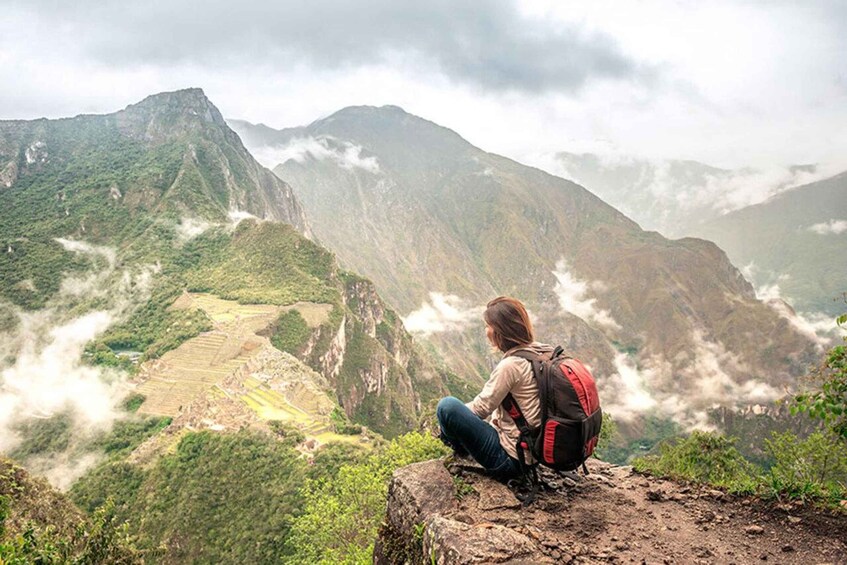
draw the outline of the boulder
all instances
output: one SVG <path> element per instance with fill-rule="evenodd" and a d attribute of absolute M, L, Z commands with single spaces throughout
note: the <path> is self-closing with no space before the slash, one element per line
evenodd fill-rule
<path fill-rule="evenodd" d="M 401 535 L 409 535 L 416 525 L 422 524 L 430 515 L 446 513 L 456 508 L 456 502 L 452 477 L 441 460 L 431 460 L 410 465 L 397 470 L 392 477 L 388 492 L 387 521 L 394 531 Z"/>
<path fill-rule="evenodd" d="M 423 541 L 423 554 L 429 557 L 429 562 L 439 565 L 451 564 L 456 565 L 486 563 L 531 563 L 536 564 L 553 562 L 537 552 L 534 544 L 528 537 L 513 530 L 493 523 L 483 523 L 471 525 L 436 515 L 426 523 Z"/>

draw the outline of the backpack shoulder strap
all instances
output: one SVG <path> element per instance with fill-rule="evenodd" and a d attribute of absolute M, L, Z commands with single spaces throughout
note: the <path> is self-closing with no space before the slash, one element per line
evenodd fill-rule
<path fill-rule="evenodd" d="M 532 436 L 532 431 L 520 408 L 511 393 L 508 393 L 502 402 L 501 405 L 506 411 L 515 423 L 524 438 L 528 441 Z M 522 358 L 530 362 L 533 377 L 537 382 L 542 371 L 543 356 L 529 350 L 518 350 L 511 353 L 510 356 Z"/>
<path fill-rule="evenodd" d="M 520 431 L 522 435 L 526 436 L 527 438 L 531 438 L 531 431 L 527 421 L 517 403 L 511 393 L 508 393 L 501 403 L 502 406 L 513 420 Z"/>
<path fill-rule="evenodd" d="M 519 350 L 511 353 L 510 356 L 524 359 L 530 362 L 534 379 L 535 377 L 537 380 L 541 370 L 541 367 L 544 357 L 530 350 Z"/>

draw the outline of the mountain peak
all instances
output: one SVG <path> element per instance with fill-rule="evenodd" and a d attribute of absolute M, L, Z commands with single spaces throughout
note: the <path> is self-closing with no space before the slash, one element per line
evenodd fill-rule
<path fill-rule="evenodd" d="M 408 116 L 417 117 L 405 111 L 402 107 L 394 105 L 373 106 L 369 105 L 360 105 L 356 106 L 349 106 L 335 112 L 325 119 L 330 119 L 335 117 L 344 116 Z"/>
<path fill-rule="evenodd" d="M 147 97 L 140 102 L 128 106 L 117 114 L 122 124 L 149 139 L 161 138 L 166 132 L 171 133 L 208 125 L 228 128 L 222 114 L 206 96 L 203 90 L 195 87 L 176 91 L 159 93 Z"/>

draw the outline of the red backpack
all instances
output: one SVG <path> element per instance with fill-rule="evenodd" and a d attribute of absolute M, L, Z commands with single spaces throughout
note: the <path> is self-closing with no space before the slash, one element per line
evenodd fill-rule
<path fill-rule="evenodd" d="M 539 463 L 560 471 L 573 471 L 581 466 L 587 475 L 585 462 L 592 454 L 597 444 L 602 423 L 602 416 L 596 384 L 591 374 L 580 361 L 564 354 L 562 347 L 557 347 L 552 353 L 539 355 L 530 351 L 520 350 L 511 354 L 530 361 L 540 394 L 541 422 L 538 428 L 530 428 L 519 407 L 510 393 L 503 399 L 502 406 L 512 418 L 520 431 L 520 437 L 516 446 L 522 468 L 527 469 L 523 450 L 529 450 Z"/>

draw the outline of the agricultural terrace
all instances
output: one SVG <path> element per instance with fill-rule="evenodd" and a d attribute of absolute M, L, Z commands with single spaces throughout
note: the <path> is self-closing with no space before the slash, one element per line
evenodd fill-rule
<path fill-rule="evenodd" d="M 292 356 L 274 348 L 267 337 L 260 335 L 289 310 L 296 310 L 311 330 L 327 321 L 333 305 L 301 302 L 288 306 L 260 304 L 243 304 L 204 293 L 183 293 L 170 308 L 182 310 L 199 309 L 212 321 L 214 329 L 188 340 L 159 359 L 147 362 L 140 368 L 137 391 L 147 397 L 138 412 L 145 414 L 178 417 L 193 404 L 195 409 L 205 404 L 204 400 L 225 397 L 245 405 L 262 420 L 284 422 L 297 428 L 307 437 L 322 443 L 333 441 L 359 441 L 353 436 L 336 434 L 329 416 L 336 404 L 327 391 L 329 386 L 320 375 Z M 211 429 L 223 429 L 222 421 L 233 421 L 231 417 L 219 411 L 220 403 L 215 403 L 217 414 L 207 415 L 202 421 Z"/>

